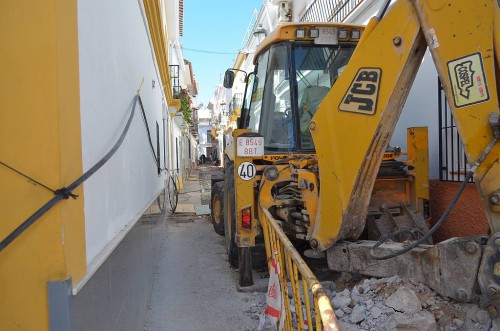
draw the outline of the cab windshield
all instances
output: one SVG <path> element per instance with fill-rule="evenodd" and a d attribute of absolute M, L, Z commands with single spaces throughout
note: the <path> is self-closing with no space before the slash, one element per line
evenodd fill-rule
<path fill-rule="evenodd" d="M 313 152 L 314 146 L 309 130 L 309 124 L 321 102 L 344 69 L 353 53 L 356 44 L 322 45 L 315 45 L 295 44 L 290 42 L 274 45 L 260 55 L 257 62 L 255 79 L 250 106 L 248 127 L 255 132 L 259 132 L 265 138 L 265 149 L 267 153 Z"/>

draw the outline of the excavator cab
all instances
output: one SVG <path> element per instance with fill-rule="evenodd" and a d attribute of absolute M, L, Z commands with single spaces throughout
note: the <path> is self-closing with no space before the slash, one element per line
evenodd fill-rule
<path fill-rule="evenodd" d="M 330 27 L 317 29 L 318 33 L 317 38 L 290 40 L 270 44 L 260 53 L 255 62 L 255 76 L 250 107 L 242 115 L 244 119 L 241 124 L 241 128 L 247 128 L 262 135 L 265 140 L 264 149 L 267 154 L 314 153 L 314 144 L 309 131 L 309 124 L 320 104 L 342 72 L 353 53 L 357 42 L 354 38 L 347 38 L 343 41 L 333 39 L 327 44 L 318 44 L 317 39 L 328 32 L 337 36 L 340 30 L 344 33 L 359 38 L 359 30 L 345 30 Z"/>

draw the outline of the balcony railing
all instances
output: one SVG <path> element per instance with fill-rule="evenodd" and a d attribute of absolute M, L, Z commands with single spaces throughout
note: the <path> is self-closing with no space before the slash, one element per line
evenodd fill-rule
<path fill-rule="evenodd" d="M 342 22 L 358 5 L 365 0 L 314 0 L 304 14 L 300 19 L 301 22 Z"/>

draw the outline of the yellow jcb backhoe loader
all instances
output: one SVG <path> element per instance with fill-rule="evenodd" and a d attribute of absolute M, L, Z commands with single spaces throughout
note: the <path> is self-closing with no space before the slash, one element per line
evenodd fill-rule
<path fill-rule="evenodd" d="M 300 23 L 281 26 L 266 38 L 255 54 L 255 72 L 245 75 L 247 90 L 238 129 L 233 132 L 233 141 L 225 150 L 224 180 L 213 186 L 220 208 L 213 225 L 225 234 L 230 264 L 239 267 L 241 286 L 252 285 L 252 248 L 261 241 L 263 222 L 275 221 L 299 252 L 310 257 L 326 257 L 329 269 L 378 276 L 400 275 L 413 278 L 427 284 L 441 294 L 462 301 L 481 300 L 482 304 L 498 304 L 500 293 L 500 149 L 499 137 L 500 19 L 499 3 L 494 0 L 398 0 L 389 9 L 389 0 L 366 27 L 334 23 Z M 426 128 L 409 128 L 406 159 L 400 149 L 387 147 L 426 49 L 430 50 L 472 169 L 445 214 L 429 229 L 428 157 Z M 490 235 L 462 238 L 454 238 L 432 245 L 432 235 L 443 222 L 466 184 L 473 175 L 489 223 Z M 236 70 L 227 70 L 224 85 L 231 88 Z M 266 241 L 266 248 L 275 247 Z"/>

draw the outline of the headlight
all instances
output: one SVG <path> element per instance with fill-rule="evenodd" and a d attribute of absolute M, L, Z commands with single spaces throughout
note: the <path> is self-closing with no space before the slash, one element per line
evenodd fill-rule
<path fill-rule="evenodd" d="M 305 38 L 306 34 L 306 33 L 305 29 L 297 29 L 296 32 L 296 37 L 297 39 L 301 39 Z"/>
<path fill-rule="evenodd" d="M 359 39 L 360 37 L 360 30 L 351 30 L 351 39 Z"/>
<path fill-rule="evenodd" d="M 338 30 L 338 39 L 347 39 L 348 37 L 348 31 L 346 30 Z"/>
<path fill-rule="evenodd" d="M 318 38 L 319 36 L 319 29 L 315 28 L 311 28 L 309 31 L 309 37 L 312 38 Z"/>

